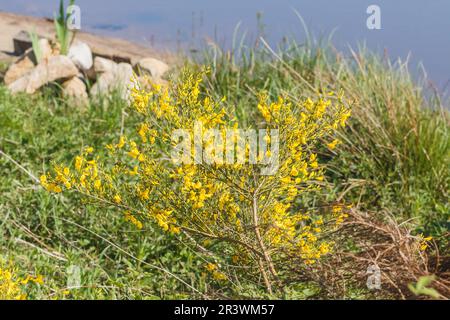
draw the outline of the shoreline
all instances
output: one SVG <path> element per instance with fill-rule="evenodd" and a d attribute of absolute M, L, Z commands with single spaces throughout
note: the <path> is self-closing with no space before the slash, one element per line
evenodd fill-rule
<path fill-rule="evenodd" d="M 149 56 L 166 61 L 168 63 L 173 63 L 176 59 L 174 53 L 167 50 L 159 50 L 145 46 L 143 46 L 138 43 L 119 38 L 99 35 L 82 31 L 76 32 L 76 39 L 88 44 L 96 54 L 112 59 L 115 57 L 127 57 L 132 64 L 145 57 Z M 0 61 L 12 62 L 18 57 L 14 52 L 13 38 L 21 31 L 35 31 L 39 36 L 47 38 L 54 38 L 55 34 L 53 20 L 48 18 L 41 18 L 0 11 L 0 30 L 3 30 L 0 34 Z"/>

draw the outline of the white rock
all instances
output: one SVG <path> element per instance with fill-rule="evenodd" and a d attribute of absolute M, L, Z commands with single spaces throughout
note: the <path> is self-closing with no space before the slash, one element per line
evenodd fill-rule
<path fill-rule="evenodd" d="M 99 57 L 95 57 L 94 62 L 94 69 L 96 73 L 100 73 L 113 72 L 115 73 L 117 68 L 117 64 L 113 61 L 105 58 Z"/>
<path fill-rule="evenodd" d="M 136 68 L 142 73 L 149 73 L 154 79 L 160 78 L 164 75 L 163 74 L 169 70 L 169 66 L 165 63 L 157 59 L 153 58 L 143 58 L 137 63 Z"/>
<path fill-rule="evenodd" d="M 79 41 L 73 43 L 69 49 L 68 56 L 76 66 L 80 69 L 84 71 L 89 69 L 93 66 L 93 61 L 92 52 L 90 48 L 86 43 Z"/>

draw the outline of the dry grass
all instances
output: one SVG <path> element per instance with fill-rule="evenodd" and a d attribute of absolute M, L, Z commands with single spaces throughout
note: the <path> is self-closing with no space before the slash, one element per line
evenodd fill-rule
<path fill-rule="evenodd" d="M 374 214 L 351 209 L 348 219 L 333 236 L 337 241 L 336 251 L 328 260 L 323 262 L 316 271 L 308 276 L 321 283 L 324 290 L 328 296 L 335 298 L 347 297 L 350 289 L 365 287 L 369 275 L 367 271 L 369 266 L 377 266 L 381 272 L 381 289 L 365 292 L 373 298 L 384 298 L 388 297 L 400 299 L 428 298 L 424 296 L 417 297 L 408 289 L 408 284 L 415 283 L 423 276 L 435 275 L 435 279 L 431 286 L 438 291 L 443 299 L 448 299 L 450 295 L 450 274 L 448 267 L 450 261 L 448 256 L 444 257 L 440 256 L 436 245 L 432 243 L 428 249 L 424 251 L 420 250 L 421 239 L 417 236 L 412 235 L 407 222 L 398 224 L 392 215 L 385 212 Z"/>

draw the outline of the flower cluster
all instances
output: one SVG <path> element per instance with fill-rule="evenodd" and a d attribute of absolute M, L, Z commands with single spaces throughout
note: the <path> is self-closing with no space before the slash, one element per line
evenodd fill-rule
<path fill-rule="evenodd" d="M 425 237 L 423 234 L 419 234 L 418 239 L 419 237 L 419 243 L 420 251 L 424 251 L 429 247 L 429 243 L 431 242 L 433 238 L 430 236 Z"/>

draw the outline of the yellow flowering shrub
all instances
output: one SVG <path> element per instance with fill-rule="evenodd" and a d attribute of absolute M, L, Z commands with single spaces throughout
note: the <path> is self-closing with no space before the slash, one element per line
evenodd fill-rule
<path fill-rule="evenodd" d="M 205 267 L 217 281 L 225 281 L 234 270 L 245 270 L 245 276 L 261 277 L 266 289 L 271 292 L 274 283 L 279 281 L 278 267 L 297 259 L 298 263 L 313 264 L 331 250 L 332 245 L 321 237 L 326 228 L 330 228 L 329 219 L 317 211 L 300 209 L 298 202 L 301 195 L 319 189 L 324 179 L 323 170 L 318 161 L 317 144 L 328 138 L 332 149 L 339 142 L 332 136 L 345 125 L 351 111 L 342 100 L 342 94 L 329 93 L 297 102 L 282 96 L 271 102 L 267 94 L 261 93 L 257 107 L 262 117 L 255 120 L 253 128 L 260 130 L 259 142 L 271 147 L 267 150 L 259 146 L 255 159 L 250 160 L 253 146 L 250 140 L 238 143 L 240 136 L 227 134 L 246 128 L 241 128 L 225 98 L 216 101 L 200 89 L 203 74 L 185 70 L 177 81 L 165 87 L 155 84 L 146 89 L 137 82 L 131 92 L 131 109 L 140 119 L 134 135 L 118 137 L 117 141 L 106 146 L 108 157 L 99 157 L 92 147 L 87 147 L 75 158 L 73 167 L 55 164 L 52 171 L 41 177 L 41 183 L 47 190 L 57 193 L 67 190 L 75 190 L 100 204 L 117 207 L 125 220 L 144 230 L 147 223 L 154 223 L 169 234 L 186 237 L 186 243 L 196 241 L 195 247 L 209 252 L 217 260 Z M 181 159 L 174 159 L 173 154 L 180 142 L 172 137 L 175 130 L 186 129 L 185 139 L 195 139 L 197 126 L 201 128 L 201 151 L 187 143 L 189 152 L 184 152 Z M 234 148 L 231 157 L 240 160 L 228 162 L 223 159 L 223 150 L 229 144 Z M 269 173 L 264 171 L 271 164 L 264 160 L 273 157 L 276 152 L 276 164 Z M 338 223 L 345 217 L 341 209 L 333 209 Z M 212 137 L 205 133 L 210 129 L 217 129 L 218 134 Z M 224 147 L 211 151 L 214 144 Z"/>

